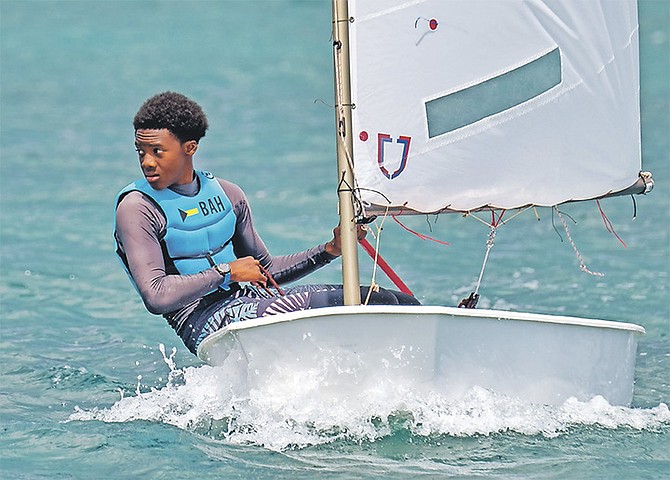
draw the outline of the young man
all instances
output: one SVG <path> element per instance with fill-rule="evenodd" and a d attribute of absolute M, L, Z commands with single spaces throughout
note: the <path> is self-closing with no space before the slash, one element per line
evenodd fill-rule
<path fill-rule="evenodd" d="M 334 228 L 332 240 L 299 253 L 281 256 L 272 256 L 255 230 L 246 196 L 237 185 L 193 168 L 193 157 L 208 127 L 206 116 L 199 105 L 181 94 L 166 91 L 148 99 L 134 117 L 135 144 L 144 178 L 127 185 L 117 196 L 115 235 L 117 252 L 146 307 L 151 313 L 163 315 L 194 354 L 203 338 L 229 323 L 284 312 L 343 304 L 342 286 L 330 285 L 304 285 L 287 288 L 282 292 L 267 287 L 268 277 L 280 284 L 297 280 L 330 262 L 341 254 L 339 227 Z M 370 304 L 419 304 L 413 297 L 384 289 L 372 294 Z"/>

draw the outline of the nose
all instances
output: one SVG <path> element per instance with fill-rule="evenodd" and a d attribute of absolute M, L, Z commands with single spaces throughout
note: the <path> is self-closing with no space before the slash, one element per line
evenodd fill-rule
<path fill-rule="evenodd" d="M 156 163 L 154 157 L 149 154 L 145 153 L 140 159 L 140 163 L 142 168 L 145 169 L 152 169 L 156 167 Z"/>

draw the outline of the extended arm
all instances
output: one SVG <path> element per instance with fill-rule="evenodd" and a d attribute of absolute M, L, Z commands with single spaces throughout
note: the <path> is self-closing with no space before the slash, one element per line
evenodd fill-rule
<path fill-rule="evenodd" d="M 246 196 L 240 188 L 229 182 L 221 179 L 221 184 L 232 203 L 237 217 L 236 231 L 233 240 L 234 251 L 238 258 L 250 256 L 258 260 L 270 273 L 279 284 L 297 280 L 320 268 L 329 263 L 338 256 L 339 250 L 331 243 L 318 245 L 302 252 L 286 255 L 272 256 L 255 230 L 251 213 Z"/>

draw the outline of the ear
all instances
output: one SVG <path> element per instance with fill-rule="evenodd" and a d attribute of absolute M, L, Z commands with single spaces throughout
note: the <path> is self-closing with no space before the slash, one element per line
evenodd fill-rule
<path fill-rule="evenodd" d="M 194 155 L 197 150 L 198 146 L 198 143 L 194 140 L 190 140 L 183 143 L 182 146 L 184 150 L 184 152 L 188 155 Z"/>

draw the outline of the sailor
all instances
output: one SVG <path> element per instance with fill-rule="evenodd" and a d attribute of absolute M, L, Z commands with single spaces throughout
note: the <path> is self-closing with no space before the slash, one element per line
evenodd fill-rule
<path fill-rule="evenodd" d="M 297 285 L 282 289 L 280 285 L 297 280 L 329 263 L 341 255 L 340 228 L 335 227 L 330 241 L 298 253 L 278 256 L 271 255 L 254 228 L 248 200 L 240 187 L 209 172 L 194 170 L 193 158 L 208 127 L 207 118 L 198 104 L 179 93 L 165 92 L 149 98 L 134 116 L 135 144 L 143 177 L 122 189 L 116 199 L 115 239 L 117 252 L 131 280 L 150 313 L 163 315 L 193 354 L 205 337 L 230 323 L 278 313 L 343 304 L 343 291 L 341 285 Z M 370 295 L 369 304 L 419 304 L 415 298 L 400 292 L 380 289 Z M 369 289 L 361 287 L 361 298 L 366 298 Z M 359 236 L 363 237 L 366 231 L 359 229 Z"/>

